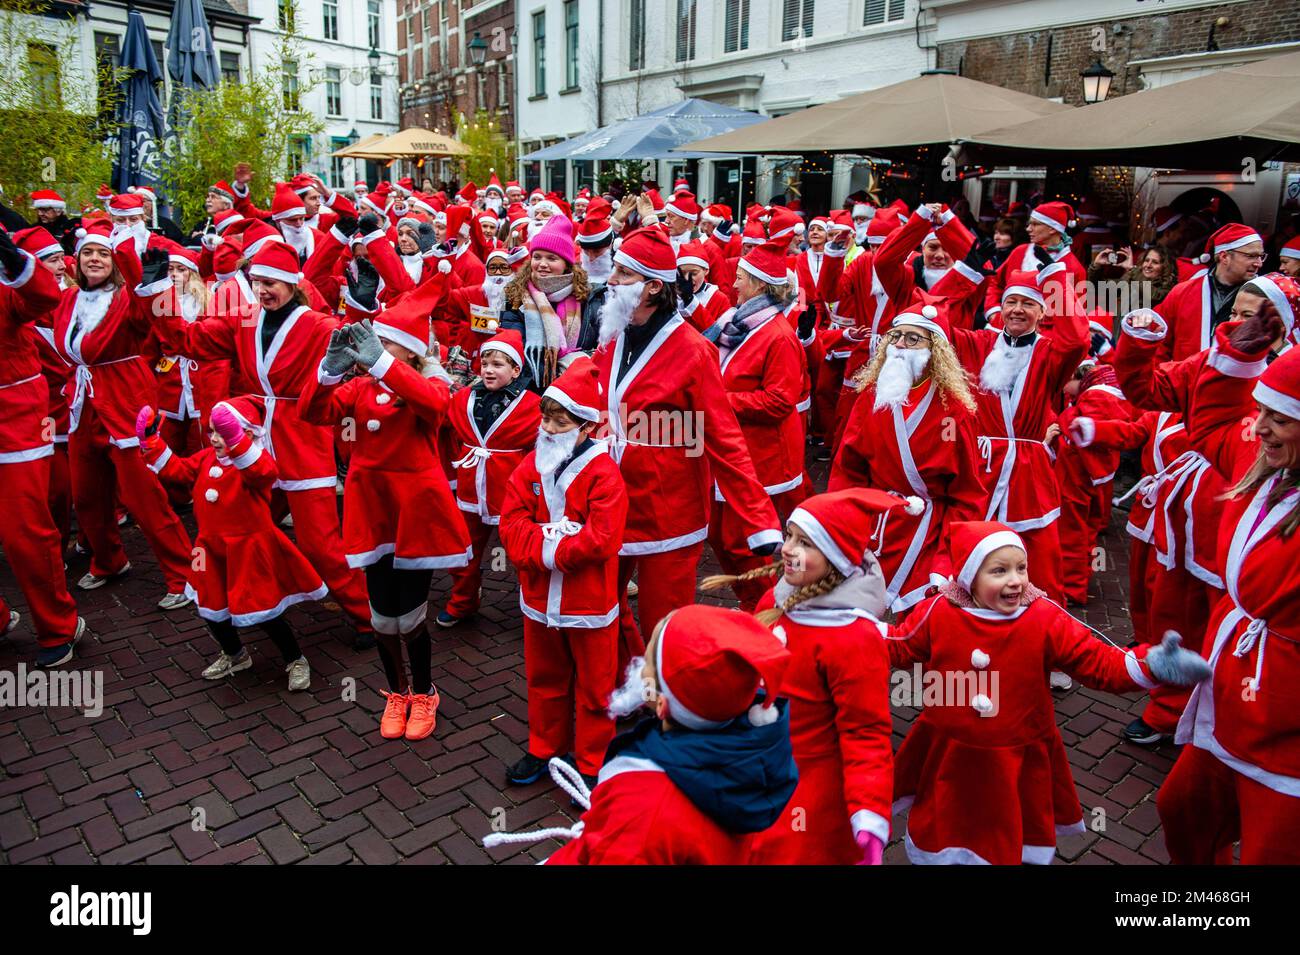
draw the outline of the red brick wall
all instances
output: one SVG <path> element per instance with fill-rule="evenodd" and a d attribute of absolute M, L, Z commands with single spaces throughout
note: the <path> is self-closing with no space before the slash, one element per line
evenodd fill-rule
<path fill-rule="evenodd" d="M 940 44 L 938 52 L 938 67 L 959 70 L 964 76 L 1045 98 L 1062 97 L 1065 103 L 1082 104 L 1082 82 L 1078 74 L 1097 58 L 1115 73 L 1111 97 L 1139 90 L 1138 69 L 1127 65 L 1130 61 L 1205 51 L 1211 26 L 1219 17 L 1228 17 L 1230 24 L 1216 29 L 1215 39 L 1221 50 L 1300 40 L 1300 17 L 1295 0 L 1258 0 L 1183 11 L 1160 12 L 1157 4 L 1143 4 L 1154 9 L 1139 16 Z M 1101 27 L 1106 51 L 1098 53 L 1094 48 L 1096 27 Z M 1123 32 L 1116 36 L 1111 27 L 1122 24 Z"/>

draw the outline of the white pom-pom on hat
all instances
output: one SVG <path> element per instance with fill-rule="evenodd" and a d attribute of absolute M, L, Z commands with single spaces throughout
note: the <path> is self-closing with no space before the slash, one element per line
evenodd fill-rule
<path fill-rule="evenodd" d="M 925 501 L 921 498 L 917 496 L 907 496 L 905 510 L 908 514 L 913 516 L 921 514 L 925 508 Z"/>
<path fill-rule="evenodd" d="M 924 318 L 931 319 L 938 318 L 938 308 L 931 304 L 926 304 L 921 310 L 921 314 Z"/>
<path fill-rule="evenodd" d="M 443 274 L 447 274 L 452 270 L 452 266 L 449 260 L 443 259 L 439 262 L 438 271 Z"/>
<path fill-rule="evenodd" d="M 1207 252 L 1208 253 L 1203 253 L 1197 257 L 1196 261 L 1203 264 L 1211 262 L 1211 255 Z"/>
<path fill-rule="evenodd" d="M 977 648 L 972 651 L 971 658 L 971 663 L 974 668 L 978 670 L 982 670 L 988 667 L 990 663 L 990 656 L 980 649 Z"/>
<path fill-rule="evenodd" d="M 801 222 L 795 224 L 793 228 L 796 235 L 803 235 L 806 229 L 805 225 Z"/>
<path fill-rule="evenodd" d="M 747 716 L 751 725 L 756 726 L 763 726 L 772 724 L 778 720 L 779 714 L 775 704 L 766 707 L 756 704 L 749 708 Z"/>
<path fill-rule="evenodd" d="M 210 503 L 214 503 L 218 500 L 219 494 L 217 490 L 210 487 L 205 493 L 205 500 Z"/>
<path fill-rule="evenodd" d="M 487 327 L 490 331 L 494 331 L 498 329 L 499 324 L 495 319 L 487 321 Z"/>
<path fill-rule="evenodd" d="M 85 228 L 78 228 L 75 233 L 76 239 L 81 239 L 85 237 L 88 233 Z"/>
<path fill-rule="evenodd" d="M 1078 223 L 1076 219 L 1070 219 L 1067 223 L 1067 228 L 1072 229 L 1076 228 Z"/>

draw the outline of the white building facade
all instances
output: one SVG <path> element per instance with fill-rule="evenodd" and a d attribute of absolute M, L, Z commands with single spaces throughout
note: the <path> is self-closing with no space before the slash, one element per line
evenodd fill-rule
<path fill-rule="evenodd" d="M 913 77 L 933 65 L 933 51 L 920 46 L 915 29 L 919 0 L 537 0 L 517 0 L 520 154 L 693 96 L 774 117 Z M 760 160 L 661 161 L 648 174 L 667 187 L 678 174 L 687 174 L 700 197 L 737 204 L 800 192 L 832 197 L 835 202 L 865 182 L 866 173 L 847 158 L 815 158 L 808 164 Z M 521 164 L 521 175 L 533 184 L 570 191 L 595 177 L 594 163 Z"/>

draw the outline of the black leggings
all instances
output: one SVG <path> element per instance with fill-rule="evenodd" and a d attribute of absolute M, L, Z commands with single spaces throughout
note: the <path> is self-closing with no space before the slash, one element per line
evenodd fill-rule
<path fill-rule="evenodd" d="M 299 658 L 302 654 L 293 632 L 282 616 L 264 622 L 259 625 L 271 638 L 287 664 Z M 236 627 L 229 620 L 221 621 L 208 620 L 207 625 L 225 653 L 232 657 L 238 655 L 243 645 Z"/>
<path fill-rule="evenodd" d="M 433 570 L 428 569 L 394 569 L 392 555 L 387 555 L 379 561 L 365 568 L 367 585 L 372 612 L 387 618 L 398 619 L 428 603 Z M 387 634 L 376 631 L 377 648 L 390 690 L 403 693 L 408 687 L 401 663 L 401 642 L 406 638 L 412 678 L 408 688 L 417 693 L 431 693 L 433 689 L 431 674 L 431 638 L 424 622 L 408 634 Z"/>

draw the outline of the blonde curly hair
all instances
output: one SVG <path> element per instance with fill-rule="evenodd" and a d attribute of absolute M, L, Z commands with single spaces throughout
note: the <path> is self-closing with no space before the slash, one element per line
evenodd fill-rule
<path fill-rule="evenodd" d="M 932 337 L 930 348 L 929 374 L 939 390 L 943 406 L 948 407 L 954 403 L 973 413 L 976 409 L 976 403 L 970 385 L 969 377 L 959 361 L 951 344 L 944 338 Z M 859 370 L 853 379 L 856 390 L 860 392 L 877 381 L 887 356 L 887 349 L 882 337 L 868 363 Z"/>

